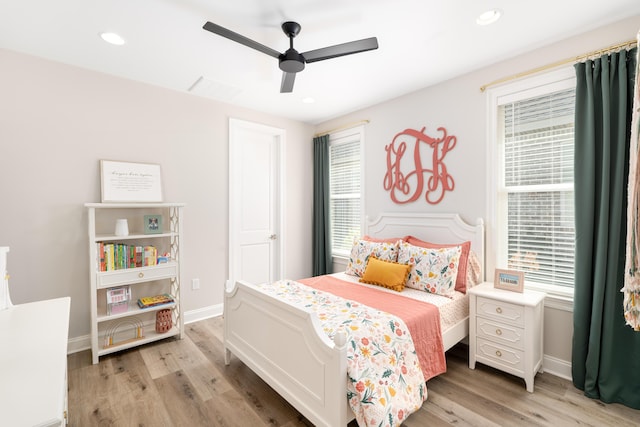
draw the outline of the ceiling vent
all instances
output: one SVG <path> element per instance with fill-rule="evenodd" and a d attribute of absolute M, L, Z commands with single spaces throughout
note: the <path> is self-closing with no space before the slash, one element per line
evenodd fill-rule
<path fill-rule="evenodd" d="M 194 94 L 224 101 L 229 101 L 242 92 L 242 89 L 211 80 L 201 76 L 189 87 L 188 91 Z"/>

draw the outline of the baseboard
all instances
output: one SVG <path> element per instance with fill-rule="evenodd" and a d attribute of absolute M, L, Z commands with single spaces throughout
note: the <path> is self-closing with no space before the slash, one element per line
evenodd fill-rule
<path fill-rule="evenodd" d="M 91 335 L 86 335 L 84 336 L 76 337 L 68 339 L 67 354 L 70 354 L 86 350 L 91 348 Z"/>
<path fill-rule="evenodd" d="M 543 358 L 543 366 L 544 372 L 551 374 L 570 381 L 572 380 L 572 367 L 570 362 L 553 357 L 552 356 L 544 355 Z"/>
<path fill-rule="evenodd" d="M 223 313 L 223 304 L 216 305 L 202 308 L 201 309 L 191 310 L 184 313 L 184 323 L 187 324 L 198 321 L 214 317 L 221 316 Z"/>
<path fill-rule="evenodd" d="M 223 311 L 223 304 L 219 304 L 212 306 L 206 307 L 199 309 L 187 311 L 183 313 L 184 317 L 184 323 L 186 324 L 222 315 Z M 91 347 L 91 334 L 82 336 L 70 338 L 68 341 L 67 354 L 70 354 L 90 349 Z"/>

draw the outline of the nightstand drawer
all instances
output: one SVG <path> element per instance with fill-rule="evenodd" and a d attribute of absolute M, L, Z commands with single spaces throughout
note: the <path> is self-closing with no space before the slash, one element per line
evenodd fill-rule
<path fill-rule="evenodd" d="M 524 371 L 524 353 L 523 351 L 510 348 L 503 346 L 481 338 L 477 338 L 477 356 L 480 358 L 485 358 L 518 371 Z"/>
<path fill-rule="evenodd" d="M 504 302 L 479 296 L 477 297 L 476 308 L 478 315 L 495 320 L 508 322 L 520 326 L 524 326 L 524 307 L 522 306 Z"/>
<path fill-rule="evenodd" d="M 499 344 L 503 344 L 520 350 L 524 350 L 524 330 L 518 327 L 491 321 L 480 317 L 477 317 L 477 337 L 486 338 Z"/>

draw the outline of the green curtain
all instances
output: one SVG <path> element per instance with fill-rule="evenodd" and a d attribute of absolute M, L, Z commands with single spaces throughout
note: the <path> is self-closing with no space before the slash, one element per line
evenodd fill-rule
<path fill-rule="evenodd" d="M 576 236 L 572 366 L 573 384 L 588 396 L 608 403 L 617 402 L 640 410 L 640 335 L 625 325 L 623 313 L 623 295 L 620 291 L 623 285 L 625 257 L 628 166 L 632 106 L 635 70 L 635 50 L 609 54 L 576 65 L 575 170 L 575 216 Z"/>
<path fill-rule="evenodd" d="M 314 138 L 314 164 L 313 189 L 313 276 L 331 273 L 330 219 L 330 210 L 329 165 L 329 135 L 323 135 Z"/>

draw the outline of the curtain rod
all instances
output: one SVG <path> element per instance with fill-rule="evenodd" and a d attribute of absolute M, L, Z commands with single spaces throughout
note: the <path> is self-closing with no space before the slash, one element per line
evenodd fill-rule
<path fill-rule="evenodd" d="M 636 39 L 632 40 L 629 40 L 625 42 L 612 45 L 606 48 L 597 50 L 581 55 L 575 57 L 562 60 L 536 68 L 493 81 L 480 87 L 480 91 L 483 92 L 490 86 L 491 86 L 540 72 L 573 62 L 578 62 L 593 56 L 597 56 L 618 50 L 619 49 L 633 45 L 637 45 L 638 41 Z"/>
<path fill-rule="evenodd" d="M 336 128 L 325 131 L 319 132 L 313 135 L 316 137 L 324 135 L 343 130 L 347 129 L 363 124 L 368 124 L 370 121 L 367 119 L 363 120 L 362 120 L 344 125 Z"/>

